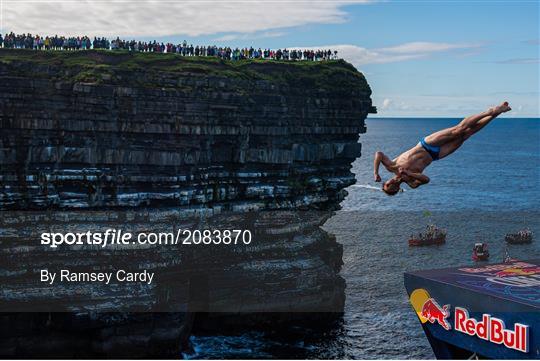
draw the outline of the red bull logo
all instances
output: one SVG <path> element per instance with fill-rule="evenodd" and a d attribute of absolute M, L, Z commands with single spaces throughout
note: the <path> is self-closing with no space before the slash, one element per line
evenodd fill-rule
<path fill-rule="evenodd" d="M 445 305 L 441 307 L 434 298 L 430 296 L 428 292 L 424 289 L 415 289 L 410 296 L 410 301 L 420 320 L 423 323 L 429 322 L 433 324 L 437 323 L 446 330 L 451 330 L 451 325 L 447 320 L 450 314 L 450 305 Z"/>
<path fill-rule="evenodd" d="M 432 324 L 436 322 L 444 328 L 444 329 L 448 330 L 452 329 L 450 323 L 446 320 L 450 314 L 449 309 L 450 305 L 444 305 L 442 308 L 433 298 L 429 298 L 424 304 L 422 308 L 421 315 L 423 317 Z"/>
<path fill-rule="evenodd" d="M 527 276 L 534 275 L 540 273 L 540 267 L 533 267 L 529 268 L 507 268 L 496 273 L 495 272 L 495 277 L 521 276 Z"/>
<path fill-rule="evenodd" d="M 529 338 L 530 333 L 529 326 L 519 323 L 515 323 L 512 328 L 506 328 L 504 321 L 489 314 L 483 314 L 480 321 L 470 316 L 468 310 L 462 307 L 454 307 L 453 320 L 453 327 L 447 319 L 450 317 L 450 305 L 447 304 L 441 307 L 435 299 L 429 295 L 427 290 L 419 288 L 414 290 L 410 296 L 410 301 L 418 316 L 420 321 L 423 323 L 429 322 L 433 324 L 437 323 L 447 331 L 454 330 L 468 335 L 477 337 L 483 340 L 525 353 L 529 353 Z"/>
<path fill-rule="evenodd" d="M 486 281 L 500 285 L 523 288 L 540 286 L 540 266 L 534 264 L 517 261 L 512 263 L 499 264 L 482 267 L 466 268 L 460 268 L 459 270 L 468 274 L 474 274 L 474 276 L 484 278 Z"/>
<path fill-rule="evenodd" d="M 492 274 L 499 271 L 511 268 L 516 269 L 520 269 L 536 267 L 537 266 L 534 264 L 517 261 L 516 262 L 508 264 L 507 263 L 503 264 L 498 264 L 479 267 L 465 268 L 461 268 L 458 270 L 468 273 L 483 273 Z"/>

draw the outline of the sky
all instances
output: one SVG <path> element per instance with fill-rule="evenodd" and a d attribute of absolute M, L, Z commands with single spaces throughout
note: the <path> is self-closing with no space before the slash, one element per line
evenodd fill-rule
<path fill-rule="evenodd" d="M 540 117 L 540 67 L 539 58 L 540 46 L 539 0 L 525 1 L 433 1 L 365 0 L 361 1 L 281 0 L 264 1 L 150 0 L 0 0 L 0 32 L 4 32 L 120 37 L 128 39 L 153 40 L 199 44 L 237 47 L 286 48 L 321 48 L 337 50 L 339 55 L 364 73 L 373 91 L 372 97 L 378 109 L 378 116 L 397 117 L 460 117 L 481 111 L 507 99 L 514 110 L 507 116 L 518 117 Z"/>

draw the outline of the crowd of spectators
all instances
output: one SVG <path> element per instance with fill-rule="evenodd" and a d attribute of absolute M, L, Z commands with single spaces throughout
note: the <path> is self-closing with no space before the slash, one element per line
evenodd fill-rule
<path fill-rule="evenodd" d="M 86 36 L 71 37 L 57 36 L 43 36 L 28 34 L 19 34 L 9 33 L 4 36 L 0 35 L 0 48 L 30 49 L 39 50 L 65 50 L 69 51 L 94 49 L 123 50 L 138 52 L 175 53 L 184 56 L 212 56 L 230 60 L 251 59 L 300 60 L 320 61 L 325 60 L 337 59 L 337 51 L 327 50 L 273 49 L 239 48 L 208 46 L 202 46 L 189 44 L 185 41 L 179 44 L 166 43 L 154 41 L 148 42 L 132 40 L 128 41 L 117 38 L 112 40 L 102 37 L 96 37 L 92 39 Z"/>

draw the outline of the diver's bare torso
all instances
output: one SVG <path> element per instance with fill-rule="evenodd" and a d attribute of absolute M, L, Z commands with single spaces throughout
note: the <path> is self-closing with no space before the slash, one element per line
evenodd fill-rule
<path fill-rule="evenodd" d="M 433 160 L 432 156 L 424 149 L 422 145 L 418 144 L 413 147 L 392 160 L 388 158 L 385 154 L 377 151 L 374 162 L 374 175 L 376 181 L 380 181 L 379 166 L 381 163 L 390 173 L 394 173 L 395 175 L 389 182 L 398 184 L 402 182 L 406 183 L 412 188 L 416 188 L 429 182 L 429 178 L 422 173 L 426 167 L 430 165 Z"/>
<path fill-rule="evenodd" d="M 430 165 L 433 160 L 430 154 L 419 144 L 417 144 L 412 148 L 396 157 L 392 161 L 397 167 L 393 172 L 394 174 L 399 175 L 399 168 L 411 171 L 417 173 L 422 173 L 426 167 Z"/>

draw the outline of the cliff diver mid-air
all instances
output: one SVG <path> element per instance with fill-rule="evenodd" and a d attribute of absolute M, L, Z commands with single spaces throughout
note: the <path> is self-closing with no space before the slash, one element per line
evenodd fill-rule
<path fill-rule="evenodd" d="M 374 165 L 374 177 L 376 182 L 380 182 L 379 167 L 381 162 L 387 170 L 395 175 L 383 184 L 382 189 L 387 195 L 394 195 L 400 191 L 400 185 L 404 182 L 412 188 L 416 188 L 431 181 L 428 177 L 422 173 L 426 167 L 430 165 L 433 161 L 441 159 L 451 154 L 461 146 L 466 140 L 485 126 L 492 120 L 501 114 L 511 110 L 507 101 L 500 105 L 493 107 L 484 112 L 467 117 L 455 126 L 438 131 L 421 139 L 419 143 L 413 147 L 392 160 L 381 151 L 375 152 Z"/>

